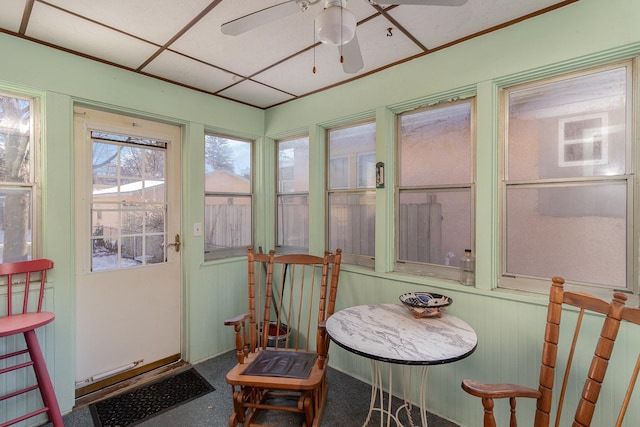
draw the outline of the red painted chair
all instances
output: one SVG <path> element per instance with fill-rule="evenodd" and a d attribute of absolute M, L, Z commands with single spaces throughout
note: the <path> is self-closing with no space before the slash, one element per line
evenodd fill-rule
<path fill-rule="evenodd" d="M 0 264 L 0 286 L 6 286 L 6 311 L 0 317 L 0 339 L 23 333 L 26 343 L 26 349 L 16 351 L 0 356 L 0 361 L 24 354 L 29 353 L 31 360 L 0 369 L 0 375 L 32 366 L 34 370 L 37 384 L 0 396 L 0 401 L 15 397 L 34 390 L 39 389 L 43 401 L 44 407 L 0 424 L 0 427 L 8 426 L 46 412 L 54 427 L 63 427 L 63 422 L 54 390 L 36 334 L 35 329 L 54 321 L 54 313 L 41 311 L 46 279 L 46 271 L 53 268 L 53 261 L 46 259 L 37 260 Z M 21 306 L 14 307 L 13 302 L 14 296 L 23 290 L 23 294 Z M 29 302 L 29 295 L 37 293 L 37 303 L 33 301 Z"/>

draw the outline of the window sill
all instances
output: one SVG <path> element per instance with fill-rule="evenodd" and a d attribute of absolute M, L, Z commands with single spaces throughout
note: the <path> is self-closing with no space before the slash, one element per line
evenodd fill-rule
<path fill-rule="evenodd" d="M 640 307 L 640 296 L 625 290 L 615 290 L 610 288 L 590 287 L 569 283 L 565 283 L 564 287 L 565 291 L 580 293 L 585 293 L 601 299 L 607 302 L 611 301 L 615 292 L 623 294 L 627 297 L 626 307 Z M 495 291 L 508 293 L 538 295 L 548 295 L 548 292 L 543 292 L 539 285 L 535 286 L 517 286 L 508 287 L 502 286 L 495 289 Z"/>
<path fill-rule="evenodd" d="M 539 286 L 527 289 L 500 287 L 490 289 L 478 288 L 474 286 L 465 286 L 455 280 L 432 276 L 412 274 L 398 271 L 388 272 L 379 272 L 359 266 L 343 264 L 341 270 L 354 274 L 373 277 L 396 282 L 400 284 L 411 284 L 419 287 L 427 286 L 432 290 L 438 290 L 445 294 L 449 292 L 458 292 L 486 296 L 518 302 L 548 305 L 548 298 L 551 281 L 549 280 L 546 289 Z M 588 288 L 568 283 L 564 286 L 566 291 L 588 293 L 607 302 L 611 301 L 614 291 L 610 289 L 598 288 Z M 640 297 L 636 294 L 622 292 L 628 297 L 626 307 L 640 307 Z"/>

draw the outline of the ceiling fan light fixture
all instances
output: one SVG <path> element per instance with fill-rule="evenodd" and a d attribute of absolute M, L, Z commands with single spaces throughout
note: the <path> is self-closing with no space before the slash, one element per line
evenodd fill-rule
<path fill-rule="evenodd" d="M 350 42 L 354 37 L 357 24 L 355 15 L 349 10 L 338 5 L 331 5 L 323 10 L 316 18 L 315 23 L 318 40 L 325 44 L 329 44 L 339 46 Z"/>

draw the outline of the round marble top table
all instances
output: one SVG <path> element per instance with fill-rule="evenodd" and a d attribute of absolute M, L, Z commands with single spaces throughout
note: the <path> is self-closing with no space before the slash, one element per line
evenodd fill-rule
<path fill-rule="evenodd" d="M 453 362 L 469 356 L 477 347 L 477 336 L 474 330 L 464 321 L 450 314 L 442 313 L 442 317 L 416 318 L 403 306 L 398 304 L 377 304 L 350 307 L 334 313 L 326 322 L 327 331 L 334 342 L 351 352 L 370 358 L 391 363 L 419 365 L 429 365 Z"/>
<path fill-rule="evenodd" d="M 399 416 L 401 409 L 405 408 L 408 415 L 412 405 L 407 396 L 404 397 L 404 404 L 392 412 L 390 394 L 387 398 L 388 404 L 385 409 L 383 397 L 380 393 L 379 407 L 375 407 L 377 391 L 382 392 L 383 382 L 379 362 L 407 365 L 422 365 L 419 403 L 422 426 L 427 426 L 426 411 L 426 376 L 428 366 L 453 362 L 464 358 L 473 353 L 477 345 L 477 334 L 465 321 L 444 312 L 441 317 L 416 318 L 404 306 L 397 304 L 376 304 L 350 307 L 334 313 L 326 322 L 327 331 L 332 340 L 348 351 L 371 359 L 372 390 L 369 414 L 363 425 L 368 425 L 373 411 L 380 411 L 382 426 L 383 415 L 387 415 L 387 426 L 391 426 L 391 419 L 398 426 L 402 426 Z M 389 368 L 388 389 L 392 390 L 392 370 Z M 414 425 L 413 420 L 408 416 L 410 425 Z"/>

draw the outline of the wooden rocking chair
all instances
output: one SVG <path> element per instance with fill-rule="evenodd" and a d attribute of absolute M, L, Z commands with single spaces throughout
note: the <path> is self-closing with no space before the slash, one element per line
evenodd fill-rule
<path fill-rule="evenodd" d="M 572 306 L 579 309 L 572 341 L 570 345 L 562 383 L 558 391 L 559 395 L 557 408 L 555 412 L 555 426 L 559 426 L 571 367 L 584 313 L 589 311 L 605 315 L 601 331 L 577 408 L 572 426 L 577 427 L 586 427 L 590 426 L 617 335 L 622 320 L 640 325 L 640 310 L 624 306 L 627 298 L 624 294 L 614 293 L 613 300 L 609 303 L 585 294 L 563 291 L 564 280 L 554 276 L 550 293 L 538 389 L 512 384 L 487 384 L 470 380 L 462 380 L 462 387 L 467 393 L 481 398 L 484 409 L 484 427 L 496 427 L 493 410 L 495 399 L 509 398 L 510 408 L 510 427 L 516 427 L 516 398 L 532 398 L 537 400 L 535 416 L 533 427 L 549 427 L 552 416 L 552 400 L 560 335 L 560 324 L 563 306 Z M 620 427 L 640 369 L 640 356 L 639 356 L 629 384 L 616 426 Z"/>
<path fill-rule="evenodd" d="M 342 250 L 337 249 L 335 254 L 325 253 L 324 257 L 301 254 L 275 256 L 272 250 L 269 255 L 255 254 L 250 247 L 248 253 L 248 290 L 249 312 L 226 321 L 224 325 L 233 325 L 235 332 L 238 363 L 226 376 L 226 380 L 232 387 L 234 410 L 229 422 L 230 427 L 234 427 L 241 423 L 245 426 L 252 426 L 262 410 L 275 410 L 302 414 L 302 427 L 319 427 L 327 395 L 326 377 L 328 358 L 329 339 L 325 327 L 325 321 L 334 313 Z"/>

